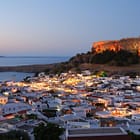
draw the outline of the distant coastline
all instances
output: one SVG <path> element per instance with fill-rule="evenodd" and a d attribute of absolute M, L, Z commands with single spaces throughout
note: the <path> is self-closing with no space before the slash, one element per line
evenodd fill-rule
<path fill-rule="evenodd" d="M 47 68 L 53 68 L 55 64 L 41 64 L 37 65 L 38 64 L 34 65 L 29 65 L 15 66 L 0 66 L 0 72 L 27 72 L 32 73 L 41 72 L 45 70 Z"/>
<path fill-rule="evenodd" d="M 69 56 L 0 56 L 0 57 L 11 58 L 62 58 L 71 57 Z"/>

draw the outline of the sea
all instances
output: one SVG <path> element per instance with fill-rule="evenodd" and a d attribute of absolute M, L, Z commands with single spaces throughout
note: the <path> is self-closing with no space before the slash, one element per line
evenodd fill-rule
<path fill-rule="evenodd" d="M 68 61 L 70 57 L 49 56 L 45 57 L 35 56 L 34 57 L 30 56 L 11 56 L 7 57 L 0 57 L 0 66 L 17 66 L 28 65 L 45 64 L 51 64 L 60 62 L 64 62 Z M 34 73 L 30 73 L 18 72 L 0 72 L 0 80 L 1 82 L 6 81 L 12 81 L 10 80 L 16 81 L 20 81 L 24 79 L 25 77 L 30 76 L 34 76 Z"/>

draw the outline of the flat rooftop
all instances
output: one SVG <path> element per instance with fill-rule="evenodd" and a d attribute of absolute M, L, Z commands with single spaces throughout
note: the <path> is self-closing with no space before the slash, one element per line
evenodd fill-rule
<path fill-rule="evenodd" d="M 115 135 L 127 135 L 127 132 L 121 128 L 117 127 L 102 127 L 98 128 L 89 128 L 85 129 L 79 128 L 81 129 L 77 128 L 79 129 L 75 128 L 77 129 L 68 129 L 67 131 L 68 137 L 72 137 L 87 136 L 100 136 Z"/>

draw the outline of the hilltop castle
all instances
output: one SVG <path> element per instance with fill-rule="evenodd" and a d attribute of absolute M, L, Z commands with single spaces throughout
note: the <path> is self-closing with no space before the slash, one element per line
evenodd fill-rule
<path fill-rule="evenodd" d="M 94 42 L 92 45 L 92 52 L 96 54 L 98 53 L 102 53 L 104 51 L 108 50 L 117 52 L 118 51 L 122 49 L 122 50 L 126 50 L 131 52 L 134 53 L 138 53 L 139 57 L 140 55 L 140 38 L 125 38 L 127 39 L 116 40 L 104 41 Z"/>

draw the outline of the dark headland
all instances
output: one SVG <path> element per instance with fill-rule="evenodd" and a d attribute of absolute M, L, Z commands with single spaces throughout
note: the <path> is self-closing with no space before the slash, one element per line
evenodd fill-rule
<path fill-rule="evenodd" d="M 14 72 L 30 72 L 28 73 L 32 72 L 30 73 L 34 72 L 33 73 L 37 72 L 41 72 L 45 70 L 47 68 L 51 68 L 49 69 L 54 68 L 52 67 L 56 64 L 41 64 L 39 65 L 30 65 L 16 66 L 0 66 L 0 72 L 11 72 L 9 71 Z"/>

